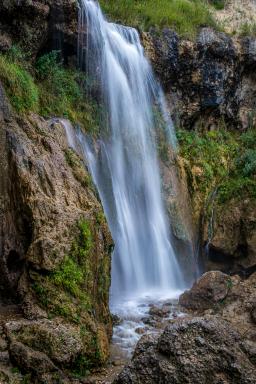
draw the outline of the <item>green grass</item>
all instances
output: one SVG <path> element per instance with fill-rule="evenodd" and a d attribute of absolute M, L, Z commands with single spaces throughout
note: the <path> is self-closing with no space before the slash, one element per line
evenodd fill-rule
<path fill-rule="evenodd" d="M 32 111 L 37 112 L 39 108 L 39 91 L 37 86 L 34 81 L 33 77 L 31 75 L 25 68 L 20 65 L 11 57 L 7 55 L 0 55 L 0 79 L 6 91 L 8 97 L 11 103 L 16 110 L 20 113 L 24 112 L 28 110 Z"/>
<path fill-rule="evenodd" d="M 156 26 L 160 28 L 167 26 L 175 29 L 179 34 L 190 38 L 195 36 L 199 27 L 206 26 L 216 27 L 216 23 L 209 10 L 209 4 L 202 0 L 127 0 L 101 0 L 100 3 L 104 12 L 111 18 L 126 25 L 137 27 L 143 30 L 147 30 L 152 26 Z"/>
<path fill-rule="evenodd" d="M 209 0 L 209 2 L 216 10 L 220 10 L 224 9 L 224 8 L 226 4 L 227 0 Z"/>
<path fill-rule="evenodd" d="M 238 32 L 239 32 L 239 35 L 243 37 L 246 36 L 256 36 L 256 23 L 245 23 L 243 24 L 242 24 Z"/>

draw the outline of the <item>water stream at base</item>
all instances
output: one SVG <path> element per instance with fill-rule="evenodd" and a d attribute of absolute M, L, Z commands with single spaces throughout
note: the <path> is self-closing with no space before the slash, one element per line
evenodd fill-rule
<path fill-rule="evenodd" d="M 80 68 L 85 71 L 89 85 L 88 96 L 93 95 L 105 113 L 101 123 L 101 130 L 96 141 L 78 130 L 75 137 L 70 128 L 66 129 L 70 146 L 77 150 L 77 146 L 87 162 L 95 184 L 99 193 L 115 244 L 112 260 L 111 291 L 111 310 L 123 319 L 123 323 L 115 326 L 113 340 L 129 352 L 139 338 L 138 328 L 143 327 L 142 317 L 147 317 L 151 305 L 157 302 L 162 302 L 163 298 L 173 299 L 184 289 L 185 283 L 171 242 L 170 227 L 165 211 L 162 197 L 156 138 L 159 127 L 159 115 L 167 140 L 175 149 L 176 141 L 175 133 L 167 111 L 162 90 L 155 79 L 150 65 L 144 54 L 138 33 L 135 29 L 108 22 L 103 15 L 97 2 L 92 0 L 80 0 L 79 21 L 78 56 Z"/>

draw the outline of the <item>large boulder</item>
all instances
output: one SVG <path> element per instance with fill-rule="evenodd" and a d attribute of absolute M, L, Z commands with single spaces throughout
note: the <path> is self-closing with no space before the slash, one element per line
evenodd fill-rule
<path fill-rule="evenodd" d="M 114 383 L 117 384 L 185 384 L 197 384 L 208 383 L 217 384 L 221 383 L 244 384 L 251 384 L 255 383 L 256 377 L 255 363 L 247 351 L 241 338 L 226 322 L 210 317 L 206 318 L 200 317 L 192 319 L 184 319 L 176 322 L 168 326 L 159 338 L 150 336 L 144 336 L 138 344 L 131 362 L 121 373 Z"/>
<path fill-rule="evenodd" d="M 213 271 L 206 273 L 199 279 L 195 282 L 193 286 L 190 290 L 186 291 L 180 296 L 179 303 L 183 306 L 188 309 L 201 310 L 205 310 L 213 307 L 217 304 L 224 300 L 227 296 L 232 285 L 232 281 L 230 277 L 221 272 L 217 271 Z"/>
<path fill-rule="evenodd" d="M 196 281 L 191 289 L 183 293 L 179 300 L 179 304 L 191 313 L 202 314 L 209 312 L 217 316 L 221 316 L 224 320 L 228 322 L 246 339 L 256 341 L 255 311 L 256 285 L 256 273 L 252 274 L 248 279 L 242 279 L 238 276 L 232 276 L 226 275 L 220 272 L 206 272 L 201 278 Z"/>
<path fill-rule="evenodd" d="M 10 323 L 6 319 L 2 321 L 8 341 L 9 354 L 13 363 L 33 376 L 37 374 L 36 365 L 40 365 L 39 373 L 58 370 L 67 370 L 85 373 L 89 366 L 104 364 L 109 354 L 109 339 L 113 328 L 109 306 L 110 267 L 113 242 L 99 201 L 87 169 L 80 155 L 69 147 L 65 132 L 64 122 L 55 119 L 48 121 L 35 114 L 16 116 L 5 97 L 3 90 L 0 86 L 0 270 L 0 299 L 19 303 L 24 317 L 22 321 L 15 319 Z"/>

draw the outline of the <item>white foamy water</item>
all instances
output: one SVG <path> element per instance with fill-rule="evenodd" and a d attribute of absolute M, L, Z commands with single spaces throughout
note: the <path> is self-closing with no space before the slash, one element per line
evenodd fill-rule
<path fill-rule="evenodd" d="M 135 347 L 135 346 L 143 334 L 147 333 L 154 334 L 160 332 L 160 328 L 156 328 L 151 320 L 154 320 L 150 314 L 150 310 L 152 306 L 157 307 L 161 312 L 161 307 L 167 303 L 172 307 L 173 307 L 167 315 L 159 318 L 158 322 L 164 324 L 175 317 L 183 316 L 183 314 L 176 311 L 176 306 L 178 302 L 178 298 L 182 291 L 171 292 L 172 297 L 169 292 L 150 292 L 140 296 L 140 297 L 137 296 L 112 307 L 113 312 L 119 316 L 121 320 L 120 324 L 119 324 L 114 327 L 113 338 L 113 343 L 119 346 L 126 356 L 130 357 Z"/>
<path fill-rule="evenodd" d="M 89 0 L 80 0 L 79 32 L 79 60 L 81 68 L 85 69 L 90 83 L 98 86 L 102 102 L 107 111 L 108 118 L 103 122 L 97 146 L 91 144 L 86 137 L 81 137 L 81 143 L 87 157 L 92 175 L 100 195 L 115 244 L 112 262 L 111 306 L 135 296 L 140 296 L 142 292 L 149 292 L 153 290 L 174 292 L 185 285 L 169 236 L 170 227 L 166 217 L 161 195 L 161 185 L 155 138 L 156 134 L 155 108 L 161 114 L 170 137 L 175 142 L 175 135 L 166 110 L 162 91 L 155 79 L 150 65 L 144 54 L 138 33 L 135 29 L 111 23 L 105 19 L 97 2 Z"/>
<path fill-rule="evenodd" d="M 146 328 L 143 319 L 148 316 L 150 305 L 174 298 L 185 288 L 184 280 L 170 238 L 170 229 L 161 195 L 161 184 L 156 141 L 157 117 L 161 116 L 167 140 L 172 143 L 174 150 L 176 145 L 176 136 L 165 103 L 164 94 L 155 79 L 150 64 L 144 54 L 138 33 L 135 29 L 111 23 L 105 19 L 97 2 L 90 0 L 80 0 L 78 54 L 80 68 L 86 72 L 89 87 L 88 96 L 91 92 L 99 101 L 105 111 L 104 118 L 101 122 L 101 130 L 96 141 L 80 131 L 74 132 L 67 122 L 63 121 L 70 146 L 84 156 L 87 162 L 95 184 L 99 193 L 115 244 L 112 260 L 111 289 L 111 310 L 124 320 L 114 328 L 113 341 L 129 354 L 140 337 L 140 328 Z"/>

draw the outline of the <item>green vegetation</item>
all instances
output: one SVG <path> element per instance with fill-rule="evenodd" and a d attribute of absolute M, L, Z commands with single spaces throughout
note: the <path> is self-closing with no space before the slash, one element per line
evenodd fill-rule
<path fill-rule="evenodd" d="M 239 35 L 242 36 L 256 36 L 256 23 L 245 23 L 243 24 L 242 24 L 239 30 Z"/>
<path fill-rule="evenodd" d="M 95 101 L 89 101 L 85 94 L 86 86 L 86 79 L 84 75 L 78 71 L 64 67 L 57 51 L 51 52 L 40 57 L 34 65 L 28 64 L 27 58 L 19 48 L 13 46 L 6 55 L 0 54 L 0 78 L 12 105 L 18 113 L 24 113 L 29 111 L 36 112 L 45 117 L 59 116 L 68 118 L 73 122 L 78 123 L 87 131 L 93 134 L 98 134 L 101 109 Z"/>
<path fill-rule="evenodd" d="M 216 27 L 216 23 L 209 9 L 209 4 L 203 0 L 118 0 L 101 0 L 100 3 L 105 13 L 115 20 L 127 25 L 130 25 L 145 30 L 152 26 L 156 26 L 160 28 L 167 26 L 174 28 L 179 34 L 191 38 L 195 35 L 199 27 L 204 26 L 209 26 Z M 218 3 L 216 0 L 215 5 Z"/>
<path fill-rule="evenodd" d="M 106 253 L 100 260 L 97 252 L 97 241 L 93 229 L 98 220 L 97 212 L 94 224 L 84 219 L 81 219 L 74 230 L 74 240 L 69 253 L 56 268 L 54 271 L 46 273 L 43 275 L 36 272 L 31 273 L 31 277 L 33 281 L 33 289 L 41 305 L 47 312 L 50 319 L 56 316 L 60 316 L 77 325 L 80 329 L 80 335 L 83 341 L 84 346 L 84 350 L 73 363 L 71 369 L 74 375 L 78 377 L 86 375 L 91 367 L 96 364 L 98 365 L 106 359 L 100 343 L 101 335 L 95 325 L 95 318 L 100 322 L 109 322 L 109 314 L 108 309 L 104 314 L 104 303 L 108 303 L 108 296 L 110 281 L 109 277 L 110 259 Z"/>
<path fill-rule="evenodd" d="M 256 129 L 252 128 L 241 134 L 238 132 L 230 132 L 223 128 L 219 130 L 204 132 L 179 130 L 178 135 L 181 156 L 186 159 L 187 163 L 186 168 L 189 176 L 190 192 L 193 197 L 205 199 L 216 189 L 219 203 L 221 204 L 237 196 L 256 198 L 256 151 L 255 147 L 256 133 Z"/>
<path fill-rule="evenodd" d="M 83 311 L 91 311 L 93 303 L 94 278 L 92 261 L 90 255 L 93 245 L 92 236 L 89 223 L 82 219 L 78 224 L 78 234 L 74 241 L 69 255 L 66 256 L 56 270 L 48 275 L 43 277 L 39 275 L 34 284 L 34 289 L 44 307 L 48 309 L 49 313 L 60 315 L 69 318 L 71 321 L 78 322 Z"/>
<path fill-rule="evenodd" d="M 35 83 L 32 77 L 26 69 L 18 64 L 10 54 L 10 56 L 6 55 L 7 56 L 0 55 L 0 79 L 6 91 L 8 97 L 11 103 L 16 110 L 20 113 L 30 110 L 35 112 L 38 110 L 39 98 L 39 93 L 38 88 Z"/>
<path fill-rule="evenodd" d="M 209 0 L 209 2 L 215 9 L 220 10 L 224 9 L 225 5 L 227 1 L 225 0 Z"/>

